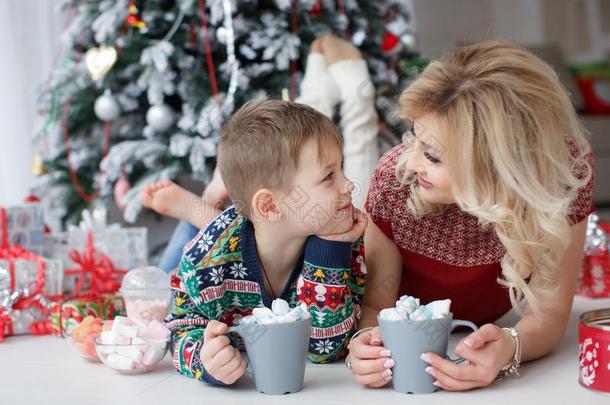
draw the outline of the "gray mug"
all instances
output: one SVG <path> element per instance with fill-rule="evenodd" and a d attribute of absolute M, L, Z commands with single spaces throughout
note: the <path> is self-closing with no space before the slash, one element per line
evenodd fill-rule
<path fill-rule="evenodd" d="M 242 324 L 228 329 L 227 333 L 235 332 L 240 335 L 244 342 L 249 362 L 248 367 L 251 371 L 257 391 L 267 394 L 278 395 L 297 392 L 302 389 L 311 330 L 311 318 L 284 323 L 258 324 Z"/>
<path fill-rule="evenodd" d="M 459 326 L 464 326 L 476 331 L 477 327 L 474 323 L 462 320 L 454 320 L 451 312 L 447 317 L 420 321 L 404 320 L 396 321 L 384 320 L 378 315 L 378 321 L 381 331 L 384 347 L 390 350 L 391 356 L 395 363 L 392 380 L 394 390 L 403 393 L 421 394 L 434 392 L 439 389 L 433 384 L 435 378 L 424 371 L 429 364 L 420 359 L 420 355 L 425 352 L 431 352 L 460 364 L 464 359 L 450 357 L 447 353 L 449 336 L 454 329 Z"/>

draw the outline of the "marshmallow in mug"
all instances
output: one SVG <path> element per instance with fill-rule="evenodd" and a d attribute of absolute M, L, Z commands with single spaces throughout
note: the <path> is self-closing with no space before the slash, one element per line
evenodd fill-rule
<path fill-rule="evenodd" d="M 271 308 L 263 307 L 253 308 L 252 315 L 244 317 L 240 321 L 241 324 L 247 324 L 256 323 L 261 324 L 282 323 L 293 322 L 311 317 L 306 304 L 302 303 L 294 308 L 290 308 L 288 303 L 282 299 L 275 299 L 272 303 Z"/>
<path fill-rule="evenodd" d="M 443 318 L 449 315 L 449 310 L 451 302 L 450 299 L 434 301 L 424 305 L 420 305 L 420 299 L 410 296 L 404 295 L 397 301 L 395 307 L 383 309 L 380 313 L 380 318 L 386 320 L 392 321 L 411 320 L 415 321 L 433 319 L 438 319 Z"/>

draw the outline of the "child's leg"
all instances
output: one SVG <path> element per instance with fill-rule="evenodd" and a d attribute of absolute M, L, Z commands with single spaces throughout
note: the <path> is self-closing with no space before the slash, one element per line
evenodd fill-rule
<path fill-rule="evenodd" d="M 335 106 L 340 102 L 339 90 L 328 73 L 328 69 L 326 57 L 322 53 L 322 41 L 320 38 L 312 42 L 305 69 L 305 74 L 300 86 L 300 95 L 295 101 L 312 107 L 323 114 L 332 118 Z"/>
<path fill-rule="evenodd" d="M 362 58 L 360 51 L 351 43 L 331 35 L 322 37 L 322 48 L 329 65 L 328 70 L 332 79 L 339 89 L 341 100 L 341 112 L 340 126 L 344 141 L 344 174 L 357 185 L 352 197 L 354 205 L 358 208 L 362 208 L 366 199 L 370 182 L 374 169 L 379 158 L 377 135 L 379 131 L 378 118 L 375 107 L 375 90 L 367 69 L 366 63 Z"/>
<path fill-rule="evenodd" d="M 179 264 L 183 251 L 184 246 L 197 235 L 199 228 L 185 221 L 180 221 L 176 227 L 165 249 L 159 262 L 159 267 L 167 273 L 172 272 Z"/>

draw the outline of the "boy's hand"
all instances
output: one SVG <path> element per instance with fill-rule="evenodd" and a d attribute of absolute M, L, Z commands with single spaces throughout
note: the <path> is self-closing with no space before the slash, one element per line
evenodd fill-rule
<path fill-rule="evenodd" d="M 201 361 L 207 372 L 218 381 L 228 385 L 232 384 L 240 378 L 245 373 L 246 363 L 238 349 L 230 345 L 229 338 L 223 334 L 229 329 L 226 324 L 212 319 L 208 324 L 204 332 L 204 346 L 200 353 Z"/>
<path fill-rule="evenodd" d="M 344 233 L 338 233 L 322 235 L 317 236 L 323 239 L 335 241 L 350 242 L 352 243 L 359 239 L 363 234 L 366 228 L 368 221 L 367 216 L 360 210 L 354 207 L 353 210 L 353 223 L 351 229 Z"/>

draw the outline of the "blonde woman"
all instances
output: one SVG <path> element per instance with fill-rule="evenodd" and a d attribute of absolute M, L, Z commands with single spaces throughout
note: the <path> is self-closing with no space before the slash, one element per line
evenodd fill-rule
<path fill-rule="evenodd" d="M 421 298 L 423 302 L 450 297 L 455 318 L 472 320 L 482 327 L 458 343 L 456 353 L 470 362 L 457 365 L 434 354 L 424 353 L 421 358 L 430 365 L 425 370 L 435 377 L 435 385 L 445 390 L 465 390 L 490 385 L 507 365 L 513 374 L 521 361 L 534 360 L 550 352 L 564 332 L 570 314 L 576 279 L 583 252 L 586 216 L 592 211 L 592 162 L 589 147 L 568 96 L 550 67 L 530 52 L 513 44 L 501 42 L 486 42 L 456 50 L 431 64 L 400 96 L 401 116 L 412 125 L 403 143 L 382 156 L 375 171 L 366 205 L 370 220 L 365 235 L 368 278 L 360 328 L 374 327 L 352 339 L 347 363 L 358 383 L 370 387 L 382 387 L 391 380 L 394 361 L 383 345 L 375 317 L 380 309 L 393 306 L 396 298 L 406 293 Z M 520 310 L 521 318 L 514 328 L 502 329 L 492 323 L 512 307 Z"/>

